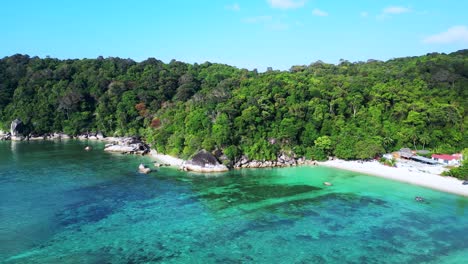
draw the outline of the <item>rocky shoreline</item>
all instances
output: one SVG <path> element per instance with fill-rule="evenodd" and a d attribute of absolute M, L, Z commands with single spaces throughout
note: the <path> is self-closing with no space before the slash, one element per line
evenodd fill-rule
<path fill-rule="evenodd" d="M 185 161 L 180 165 L 180 169 L 185 171 L 206 172 L 224 172 L 229 171 L 228 167 L 220 163 L 216 157 L 211 153 L 205 150 L 202 150 L 197 153 L 193 155 L 191 159 Z"/>
<path fill-rule="evenodd" d="M 25 135 L 25 127 L 23 123 L 19 118 L 12 121 L 10 128 L 10 132 L 5 133 L 4 131 L 0 131 L 0 140 L 26 141 L 37 140 L 55 140 L 70 139 L 74 138 L 80 140 L 96 140 L 108 142 L 105 146 L 104 151 L 121 153 L 124 154 L 135 154 L 144 155 L 150 153 L 150 147 L 137 137 L 106 137 L 100 132 L 88 132 L 75 136 L 74 137 L 61 132 L 47 133 L 40 135 L 29 134 Z M 86 147 L 88 151 L 90 148 Z"/>
<path fill-rule="evenodd" d="M 24 141 L 45 140 L 54 140 L 69 139 L 73 138 L 73 137 L 63 133 L 50 133 L 42 135 L 38 135 L 30 134 L 25 136 L 23 135 L 12 135 L 9 131 L 8 133 L 0 134 L 0 140 Z"/>
<path fill-rule="evenodd" d="M 318 165 L 317 161 L 308 160 L 304 158 L 298 158 L 290 157 L 285 154 L 280 155 L 275 161 L 266 161 L 250 160 L 247 156 L 243 156 L 230 166 L 225 166 L 218 161 L 225 158 L 215 157 L 216 152 L 213 154 L 203 150 L 194 155 L 192 158 L 186 161 L 169 155 L 159 153 L 152 149 L 151 154 L 156 160 L 174 167 L 178 167 L 181 170 L 199 172 L 203 173 L 208 172 L 224 172 L 230 169 L 255 168 L 274 168 L 289 167 L 305 165 Z"/>
<path fill-rule="evenodd" d="M 76 136 L 72 136 L 59 132 L 36 135 L 30 134 L 25 136 L 23 133 L 24 129 L 23 122 L 19 119 L 15 119 L 11 124 L 10 132 L 6 133 L 0 130 L 0 140 L 60 140 L 65 139 L 94 140 L 107 142 L 103 151 L 125 154 L 145 155 L 149 153 L 158 160 L 162 160 L 162 164 L 167 164 L 171 166 L 176 166 L 185 171 L 190 171 L 206 173 L 213 172 L 227 172 L 229 169 L 256 168 L 288 167 L 302 165 L 317 165 L 317 162 L 303 158 L 298 158 L 283 153 L 275 160 L 266 161 L 250 160 L 245 154 L 235 161 L 231 161 L 219 150 L 215 151 L 211 153 L 205 150 L 200 151 L 194 155 L 188 160 L 182 160 L 168 155 L 160 154 L 155 151 L 150 149 L 150 146 L 137 137 L 106 137 L 100 132 L 88 132 Z"/>
<path fill-rule="evenodd" d="M 288 167 L 304 165 L 317 165 L 317 161 L 308 160 L 303 157 L 299 158 L 292 157 L 287 155 L 283 153 L 275 160 L 264 161 L 253 160 L 249 160 L 247 156 L 243 155 L 238 161 L 234 163 L 233 167 L 234 169 L 249 168 L 261 168 L 284 167 Z"/>
<path fill-rule="evenodd" d="M 149 153 L 150 153 L 150 149 L 149 145 L 148 145 L 138 138 L 136 137 L 126 137 L 122 138 L 113 138 L 114 140 L 110 143 L 105 145 L 104 151 L 111 152 L 115 152 L 125 154 L 130 154 L 145 155 Z M 104 140 L 108 141 L 109 140 L 104 138 L 103 140 Z"/>

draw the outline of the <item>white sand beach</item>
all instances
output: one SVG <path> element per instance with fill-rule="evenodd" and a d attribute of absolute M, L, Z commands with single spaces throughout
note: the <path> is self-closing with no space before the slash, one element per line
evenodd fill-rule
<path fill-rule="evenodd" d="M 159 162 L 164 164 L 168 164 L 171 166 L 177 166 L 177 167 L 181 166 L 184 161 L 184 160 L 168 155 L 158 153 L 157 151 L 153 149 L 153 150 L 150 151 L 150 155 L 154 158 Z"/>
<path fill-rule="evenodd" d="M 412 184 L 450 193 L 456 194 L 468 197 L 468 185 L 463 185 L 461 180 L 451 177 L 437 175 L 443 171 L 443 166 L 434 166 L 419 164 L 407 161 L 398 161 L 396 168 L 383 165 L 376 161 L 363 162 L 359 161 L 346 161 L 337 159 L 324 162 L 319 162 L 319 165 L 357 172 Z"/>

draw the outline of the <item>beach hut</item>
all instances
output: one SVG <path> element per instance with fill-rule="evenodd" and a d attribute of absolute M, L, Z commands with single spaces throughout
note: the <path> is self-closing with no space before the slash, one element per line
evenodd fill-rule
<path fill-rule="evenodd" d="M 436 165 L 437 163 L 437 161 L 427 158 L 420 156 L 415 156 L 417 155 L 410 157 L 410 159 L 418 162 L 427 164 L 432 165 Z"/>
<path fill-rule="evenodd" d="M 413 153 L 411 150 L 412 149 L 407 148 L 402 148 L 401 150 L 400 148 L 399 155 L 402 158 L 408 159 L 412 159 L 410 158 L 415 155 Z"/>
<path fill-rule="evenodd" d="M 450 155 L 446 154 L 433 154 L 432 156 L 432 160 L 434 160 L 434 161 L 445 165 L 454 166 L 460 165 L 461 155 L 457 154 Z"/>

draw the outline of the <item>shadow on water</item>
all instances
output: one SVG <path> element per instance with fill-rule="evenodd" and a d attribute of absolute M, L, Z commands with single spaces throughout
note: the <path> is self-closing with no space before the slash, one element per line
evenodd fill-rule
<path fill-rule="evenodd" d="M 175 189 L 173 184 L 135 173 L 127 177 L 122 177 L 112 180 L 88 186 L 77 188 L 67 191 L 67 195 L 73 197 L 80 197 L 79 201 L 67 205 L 59 212 L 55 216 L 57 221 L 63 226 L 78 224 L 97 222 L 122 209 L 129 203 L 137 202 L 140 209 L 145 209 L 145 201 L 152 201 L 162 196 L 172 196 L 176 197 L 183 188 L 179 186 Z M 184 205 L 196 202 L 194 199 L 182 199 L 178 204 L 176 199 L 174 204 Z"/>
<path fill-rule="evenodd" d="M 237 206 L 241 204 L 250 204 L 273 199 L 286 199 L 293 196 L 321 190 L 321 188 L 305 185 L 292 185 L 288 186 L 264 184 L 260 186 L 254 185 L 238 185 L 226 187 L 220 187 L 216 189 L 207 189 L 209 190 L 200 189 L 198 197 L 203 200 L 212 203 L 214 202 L 218 204 L 217 209 L 221 209 L 229 207 Z"/>
<path fill-rule="evenodd" d="M 465 213 L 466 199 L 457 200 L 443 194 L 437 195 L 450 206 L 432 199 L 430 204 L 415 203 L 412 196 L 408 201 L 390 193 L 368 192 L 351 188 L 339 188 L 349 183 L 337 176 L 332 188 L 322 186 L 323 179 L 311 179 L 312 172 L 304 169 L 280 170 L 241 170 L 213 176 L 191 174 L 164 167 L 154 174 L 140 175 L 135 170 L 141 158 L 110 155 L 95 151 L 83 155 L 83 143 L 72 143 L 66 146 L 40 145 L 16 145 L 16 166 L 33 171 L 21 178 L 16 174 L 9 175 L 13 180 L 3 181 L 14 187 L 24 184 L 24 190 L 36 188 L 35 195 L 23 195 L 18 200 L 11 188 L 1 189 L 10 193 L 6 206 L 13 202 L 51 207 L 46 208 L 51 214 L 31 214 L 44 219 L 31 229 L 51 227 L 53 232 L 35 243 L 8 252 L 20 256 L 20 260 L 47 263 L 59 261 L 81 263 L 104 263 L 111 262 L 134 263 L 157 262 L 188 263 L 195 258 L 201 261 L 227 263 L 255 262 L 260 263 L 273 263 L 280 260 L 289 263 L 415 263 L 432 261 L 439 255 L 445 255 L 468 247 L 463 235 L 468 231 Z M 49 174 L 38 175 L 36 167 L 47 160 L 60 160 L 60 152 L 64 152 L 64 158 L 56 163 L 64 163 L 63 167 L 55 166 Z M 45 147 L 43 155 L 30 150 Z M 62 174 L 62 168 L 69 169 L 74 172 Z M 27 163 L 35 157 L 38 164 Z M 390 184 L 396 188 L 404 188 L 404 185 Z"/>

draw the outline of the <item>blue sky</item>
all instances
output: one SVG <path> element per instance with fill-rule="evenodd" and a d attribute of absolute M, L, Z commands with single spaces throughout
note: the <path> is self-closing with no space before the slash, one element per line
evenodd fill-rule
<path fill-rule="evenodd" d="M 33 56 L 65 58 L 94 58 L 98 56 L 131 58 L 137 61 L 152 57 L 168 62 L 173 59 L 191 63 L 216 62 L 229 64 L 242 68 L 265 70 L 268 66 L 285 71 L 294 65 L 307 65 L 318 60 L 337 64 L 341 58 L 351 61 L 365 61 L 369 59 L 385 60 L 397 57 L 422 55 L 431 52 L 451 52 L 468 47 L 468 0 L 418 0 L 410 1 L 388 0 L 232 0 L 127 0 L 102 1 L 94 0 L 16 0 L 0 2 L 0 57 L 21 53 Z"/>

